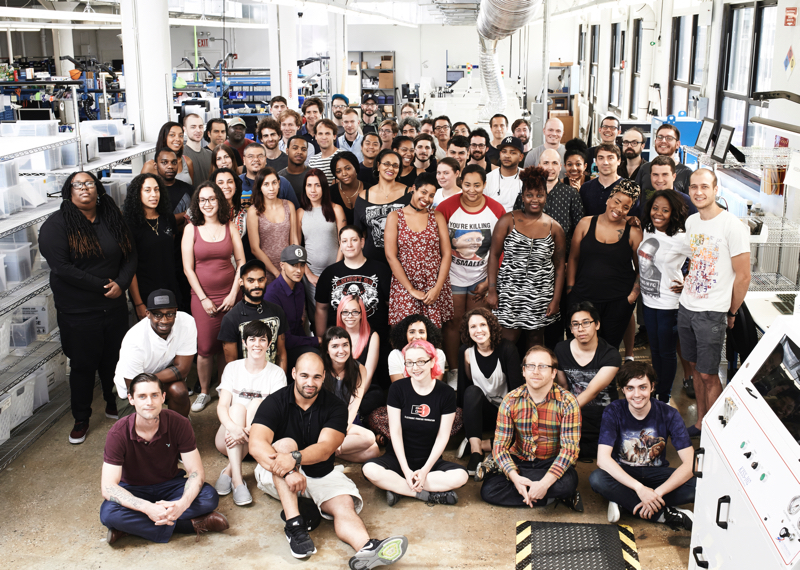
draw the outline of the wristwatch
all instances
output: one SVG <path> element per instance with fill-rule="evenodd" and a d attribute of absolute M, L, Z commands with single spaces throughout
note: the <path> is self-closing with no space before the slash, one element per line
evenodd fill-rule
<path fill-rule="evenodd" d="M 295 451 L 291 452 L 291 457 L 295 460 L 296 464 L 296 468 L 299 468 L 301 464 L 302 458 L 302 454 L 298 451 Z"/>
<path fill-rule="evenodd" d="M 731 312 L 729 309 L 727 312 L 727 316 L 730 318 L 735 318 L 736 316 L 736 314 Z"/>

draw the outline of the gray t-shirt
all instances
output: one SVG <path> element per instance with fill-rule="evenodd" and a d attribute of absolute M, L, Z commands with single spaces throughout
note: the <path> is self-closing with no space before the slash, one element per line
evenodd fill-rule
<path fill-rule="evenodd" d="M 278 172 L 288 167 L 288 157 L 285 152 L 281 152 L 277 158 L 273 159 L 266 158 L 266 166 L 270 167 L 274 169 Z"/>
<path fill-rule="evenodd" d="M 310 168 L 305 168 L 302 173 L 298 174 L 290 174 L 287 167 L 278 172 L 279 175 L 289 181 L 295 192 L 299 200 L 303 190 L 303 185 L 305 178 L 306 174 Z"/>
<path fill-rule="evenodd" d="M 202 148 L 200 152 L 195 151 L 186 144 L 184 147 L 184 154 L 192 160 L 195 178 L 195 187 L 209 178 L 212 154 L 212 151 L 206 147 Z"/>

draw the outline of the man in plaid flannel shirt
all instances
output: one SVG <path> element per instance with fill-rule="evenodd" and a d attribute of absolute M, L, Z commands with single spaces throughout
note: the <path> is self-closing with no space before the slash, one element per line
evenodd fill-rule
<path fill-rule="evenodd" d="M 556 383 L 557 359 L 553 351 L 541 346 L 535 346 L 527 351 L 522 364 L 526 384 L 507 394 L 499 407 L 492 457 L 480 466 L 475 479 L 487 475 L 480 492 L 483 500 L 491 504 L 511 507 L 548 505 L 559 500 L 578 512 L 583 512 L 583 503 L 577 488 L 578 476 L 573 466 L 578 458 L 581 427 L 580 407 L 575 397 Z"/>

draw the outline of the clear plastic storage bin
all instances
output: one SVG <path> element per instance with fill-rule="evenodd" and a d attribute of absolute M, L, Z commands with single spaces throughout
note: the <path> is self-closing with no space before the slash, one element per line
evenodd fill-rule
<path fill-rule="evenodd" d="M 20 204 L 23 209 L 29 209 L 36 208 L 44 204 L 47 200 L 47 190 L 45 184 L 41 182 L 33 184 L 26 178 L 21 178 L 18 184 L 11 191 L 15 191 L 20 200 Z"/>
<path fill-rule="evenodd" d="M 0 243 L 0 253 L 5 254 L 5 268 L 6 278 L 9 283 L 24 281 L 30 277 L 31 273 L 30 242 L 23 242 L 21 243 Z"/>
<path fill-rule="evenodd" d="M 33 316 L 26 316 L 20 313 L 15 313 L 12 319 L 11 328 L 11 347 L 16 348 L 24 348 L 36 341 L 36 318 Z"/>
<path fill-rule="evenodd" d="M 77 142 L 66 145 L 60 147 L 62 167 L 76 167 L 79 165 L 78 144 Z"/>
<path fill-rule="evenodd" d="M 13 417 L 11 410 L 11 393 L 7 393 L 0 396 L 0 444 L 4 442 L 10 438 L 10 432 L 12 427 Z"/>
<path fill-rule="evenodd" d="M 11 187 L 17 184 L 19 180 L 19 160 L 15 159 L 0 162 L 0 188 L 6 188 Z"/>
<path fill-rule="evenodd" d="M 21 199 L 15 187 L 11 187 L 9 188 L 0 188 L 0 218 L 5 218 L 21 210 L 22 208 L 22 204 Z"/>
<path fill-rule="evenodd" d="M 32 154 L 22 160 L 24 160 L 20 166 L 20 171 L 41 172 L 47 172 L 62 168 L 61 153 L 61 148 L 57 147 Z"/>
<path fill-rule="evenodd" d="M 11 123 L 0 123 L 0 136 L 54 136 L 58 135 L 58 130 L 59 120 L 37 121 L 23 121 L 25 120 Z"/>
<path fill-rule="evenodd" d="M 62 384 L 67 380 L 67 357 L 63 352 L 59 352 L 57 355 L 45 363 L 44 368 L 47 380 L 48 392 L 50 395 Z"/>
<path fill-rule="evenodd" d="M 23 422 L 33 414 L 33 402 L 35 387 L 36 373 L 34 372 L 25 379 L 10 390 L 11 396 L 11 404 L 10 408 L 12 415 L 12 429 Z"/>

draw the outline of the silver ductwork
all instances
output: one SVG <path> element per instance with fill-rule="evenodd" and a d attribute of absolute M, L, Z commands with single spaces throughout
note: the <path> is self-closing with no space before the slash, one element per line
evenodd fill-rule
<path fill-rule="evenodd" d="M 480 45 L 479 62 L 483 86 L 485 86 L 484 98 L 488 96 L 488 102 L 480 111 L 479 120 L 487 121 L 493 114 L 502 113 L 505 109 L 507 96 L 504 84 L 501 77 L 496 48 L 499 41 L 511 35 L 519 29 L 528 24 L 533 17 L 536 8 L 543 0 L 481 0 L 477 23 Z"/>

